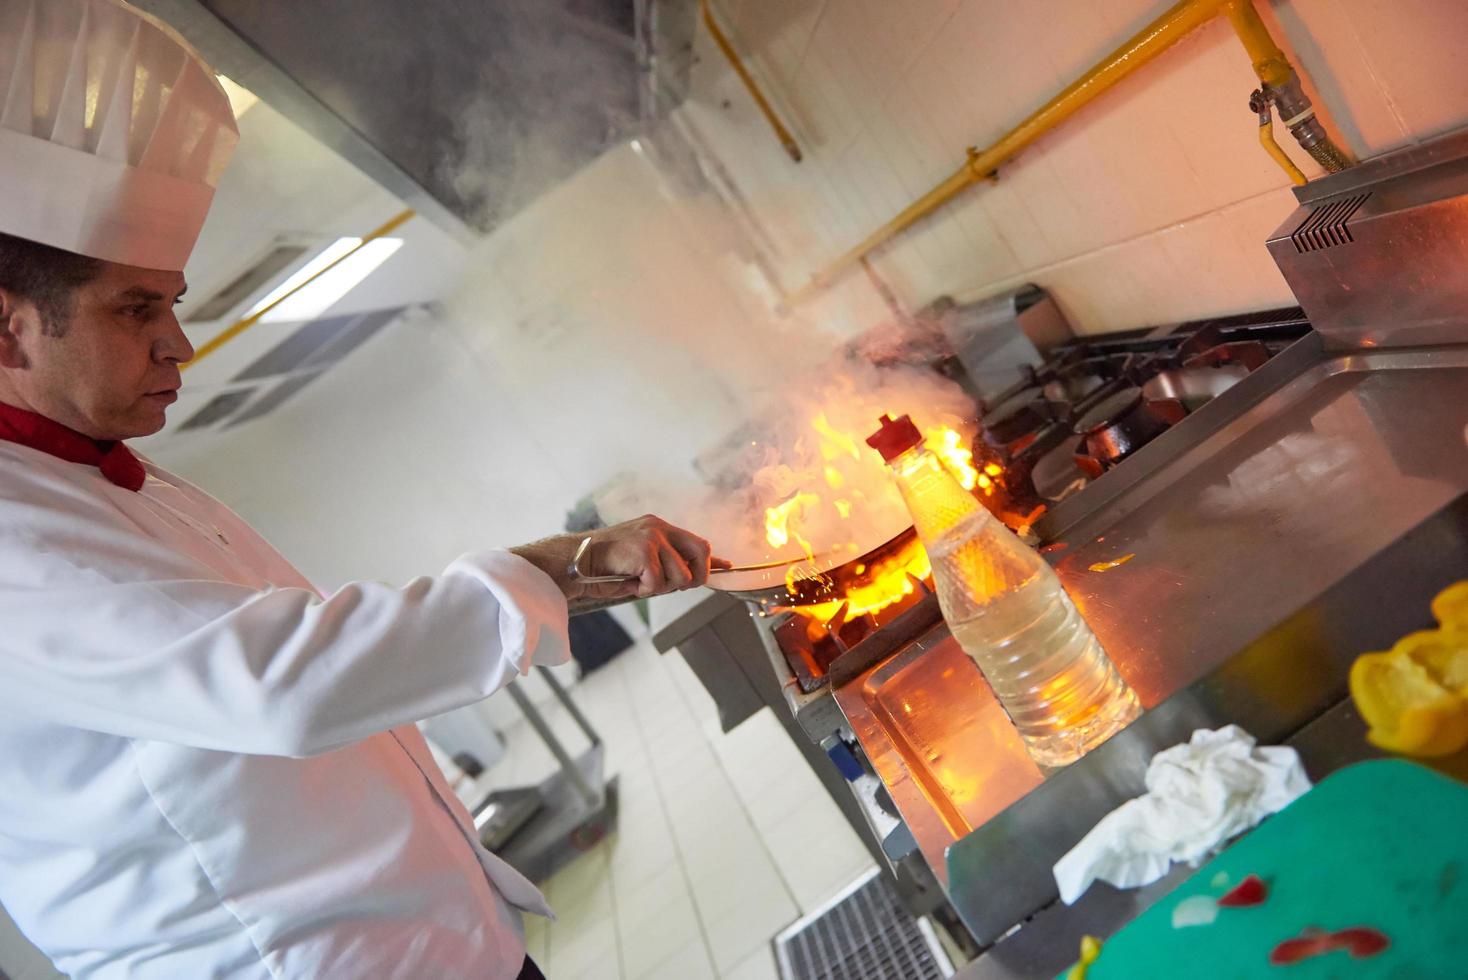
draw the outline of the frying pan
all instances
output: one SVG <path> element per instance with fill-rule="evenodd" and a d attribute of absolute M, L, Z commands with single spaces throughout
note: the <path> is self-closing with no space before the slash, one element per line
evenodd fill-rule
<path fill-rule="evenodd" d="M 821 555 L 813 563 L 804 557 L 744 566 L 710 575 L 707 586 L 759 607 L 811 605 L 840 599 L 852 589 L 866 584 L 881 567 L 884 560 L 900 553 L 916 536 L 915 529 L 910 525 L 895 535 L 855 557 L 844 558 L 838 555 Z M 587 582 L 631 581 L 636 577 L 618 576 L 586 576 L 578 566 L 589 539 L 577 551 L 570 568 L 571 578 Z M 792 567 L 799 567 L 793 587 L 787 584 Z"/>

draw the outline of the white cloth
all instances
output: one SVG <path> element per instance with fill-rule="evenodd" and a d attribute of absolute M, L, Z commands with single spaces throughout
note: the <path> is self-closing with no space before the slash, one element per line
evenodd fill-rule
<path fill-rule="evenodd" d="M 1312 786 L 1294 749 L 1283 747 L 1256 747 L 1254 738 L 1236 725 L 1215 730 L 1197 729 L 1188 742 L 1159 752 L 1150 763 L 1145 778 L 1148 793 L 1127 802 L 1106 816 L 1052 868 L 1063 902 L 1073 904 L 1097 878 L 1120 888 L 1138 887 L 1160 879 L 1175 860 L 1198 864 L 1224 843 L 1284 807 Z"/>
<path fill-rule="evenodd" d="M 492 552 L 460 558 L 439 578 L 419 578 L 401 589 L 358 582 L 324 598 L 237 516 L 201 491 L 153 466 L 139 494 L 113 486 L 97 470 L 0 442 L 0 904 L 61 969 L 77 978 L 514 978 L 526 953 L 518 910 L 550 914 L 532 884 L 480 846 L 470 816 L 445 782 L 413 722 L 481 699 L 536 663 L 561 662 L 568 656 L 565 600 L 551 579 L 512 553 Z"/>

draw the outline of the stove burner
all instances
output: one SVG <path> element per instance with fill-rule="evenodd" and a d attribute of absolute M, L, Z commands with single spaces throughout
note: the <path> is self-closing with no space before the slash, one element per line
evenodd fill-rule
<path fill-rule="evenodd" d="M 848 618 L 847 604 L 843 603 L 828 622 L 816 621 L 796 610 L 785 613 L 782 621 L 773 628 L 774 639 L 791 668 L 801 692 L 813 693 L 839 677 L 838 685 L 895 648 L 894 643 L 901 644 L 913 639 L 941 618 L 934 592 L 926 581 L 913 579 L 915 591 L 878 612 Z"/>
<path fill-rule="evenodd" d="M 1185 412 L 1181 403 L 1171 399 L 1148 400 L 1139 388 L 1127 387 L 1104 399 L 1083 416 L 1074 426 L 1074 432 L 1084 440 L 1074 455 L 1075 463 L 1089 476 L 1096 478 L 1184 417 Z"/>
<path fill-rule="evenodd" d="M 1052 350 L 1043 363 L 1022 368 L 1015 384 L 989 398 L 975 455 L 983 446 L 1003 467 L 1004 489 L 1012 499 L 1037 506 L 1060 499 L 1096 477 L 1177 420 L 1184 411 L 1194 411 L 1309 332 L 1311 326 L 1297 307 L 1073 340 Z"/>
<path fill-rule="evenodd" d="M 1055 417 L 1044 397 L 1024 393 L 998 405 L 983 417 L 984 439 L 996 448 L 1005 448 L 1049 423 Z"/>

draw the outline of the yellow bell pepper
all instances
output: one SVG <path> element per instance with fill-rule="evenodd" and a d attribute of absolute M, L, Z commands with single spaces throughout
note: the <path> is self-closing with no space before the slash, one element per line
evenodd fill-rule
<path fill-rule="evenodd" d="M 1363 654 L 1354 662 L 1349 677 L 1349 688 L 1360 713 L 1370 727 L 1367 739 L 1381 748 L 1398 753 L 1427 757 L 1453 754 L 1468 745 L 1468 580 L 1445 589 L 1432 601 L 1432 610 L 1442 628 L 1416 632 L 1401 638 L 1388 652 Z"/>

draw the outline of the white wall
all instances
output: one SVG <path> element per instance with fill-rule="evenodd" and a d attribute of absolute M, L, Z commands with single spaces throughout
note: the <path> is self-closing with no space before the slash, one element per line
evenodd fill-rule
<path fill-rule="evenodd" d="M 571 493 L 548 456 L 527 434 L 514 406 L 485 377 L 483 366 L 450 331 L 430 318 L 408 318 L 394 323 L 276 412 L 221 434 L 179 441 L 154 450 L 154 456 L 222 497 L 271 539 L 316 583 L 329 588 L 359 578 L 401 581 L 437 570 L 466 550 L 521 543 L 558 530 Z"/>
<path fill-rule="evenodd" d="M 961 165 L 965 146 L 990 143 L 1171 4 L 1164 0 L 717 0 L 715 7 L 806 150 L 806 163 L 790 163 L 717 51 L 701 34 L 692 102 L 684 110 L 733 175 L 778 247 L 775 261 L 790 289 Z M 980 295 L 1029 279 L 1052 289 L 1082 331 L 1102 331 L 1293 302 L 1262 243 L 1295 207 L 1285 177 L 1259 148 L 1246 97 L 1257 84 L 1242 48 L 1223 20 L 1201 29 L 1002 170 L 998 185 L 979 187 L 881 253 L 875 264 L 910 304 L 941 294 Z M 1459 0 L 1255 0 L 1276 38 L 1306 75 L 1324 117 L 1351 152 L 1369 156 L 1468 122 L 1468 5 Z M 1278 136 L 1309 175 L 1320 171 L 1278 126 Z"/>

